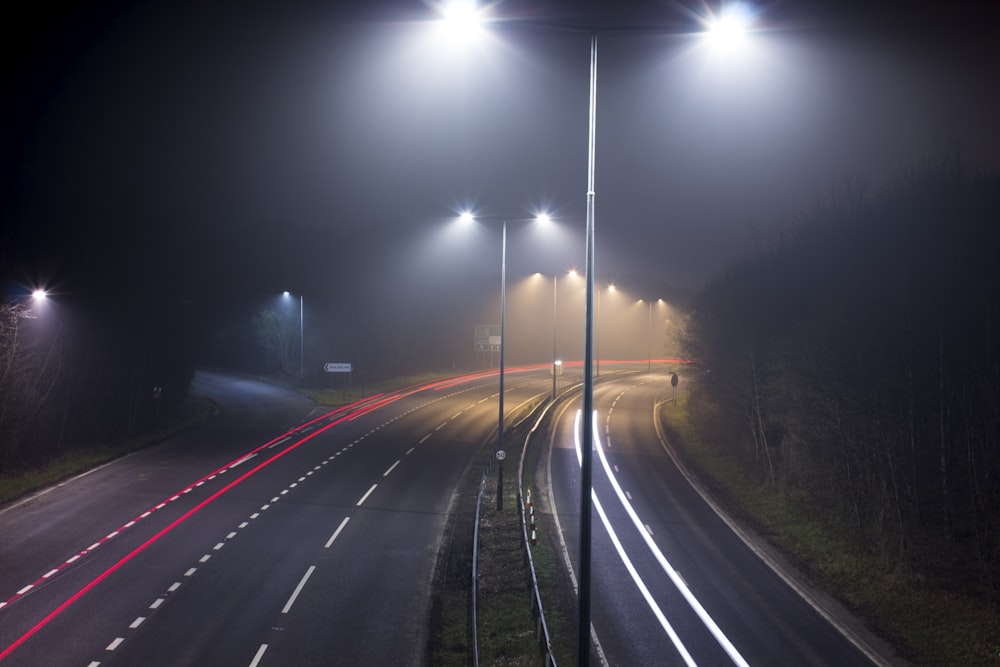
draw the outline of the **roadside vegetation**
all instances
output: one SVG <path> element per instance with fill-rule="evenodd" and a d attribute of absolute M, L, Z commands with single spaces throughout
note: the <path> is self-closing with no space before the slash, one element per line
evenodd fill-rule
<path fill-rule="evenodd" d="M 707 288 L 694 303 L 686 342 L 689 358 L 696 359 L 688 400 L 664 412 L 675 441 L 718 494 L 796 559 L 805 571 L 855 609 L 878 633 L 896 643 L 902 655 L 920 664 L 963 665 L 1000 664 L 1000 433 L 997 407 L 1000 403 L 1000 267 L 994 255 L 1000 244 L 1000 175 L 970 171 L 951 155 L 907 172 L 880 192 L 869 193 L 852 183 L 840 189 L 777 243 L 730 269 Z"/>

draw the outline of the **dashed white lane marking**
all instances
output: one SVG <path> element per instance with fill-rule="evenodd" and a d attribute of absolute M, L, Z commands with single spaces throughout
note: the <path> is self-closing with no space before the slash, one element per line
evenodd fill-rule
<path fill-rule="evenodd" d="M 337 538 L 349 521 L 350 517 L 345 517 L 326 543 L 324 548 L 330 548 L 333 543 Z"/>
<path fill-rule="evenodd" d="M 93 662 L 89 663 L 88 667 L 98 667 L 100 666 L 100 662 L 98 661 L 91 661 Z"/>
<path fill-rule="evenodd" d="M 145 617 L 139 616 L 129 625 L 129 629 L 135 629 L 139 627 L 146 619 Z"/>
<path fill-rule="evenodd" d="M 169 592 L 174 592 L 181 586 L 181 582 L 175 582 L 167 589 L 168 591 Z"/>
<path fill-rule="evenodd" d="M 294 590 L 291 596 L 280 613 L 287 614 L 305 585 L 307 581 L 315 569 L 315 565 L 311 565 Z"/>
<path fill-rule="evenodd" d="M 121 637 L 116 637 L 106 648 L 107 651 L 113 651 L 117 649 L 120 644 L 125 640 Z"/>
<path fill-rule="evenodd" d="M 366 500 L 373 491 L 377 488 L 378 484 L 373 484 L 370 488 L 361 498 L 356 504 L 357 507 L 360 507 Z"/>
<path fill-rule="evenodd" d="M 204 554 L 199 560 L 200 563 L 204 563 L 208 561 L 211 557 L 211 555 L 209 554 Z"/>
<path fill-rule="evenodd" d="M 42 579 L 47 579 L 54 575 L 58 573 L 59 569 L 53 569 L 43 575 Z"/>
<path fill-rule="evenodd" d="M 197 570 L 198 569 L 194 567 L 190 567 L 185 573 L 184 576 L 187 577 L 191 577 Z"/>
<path fill-rule="evenodd" d="M 431 435 L 431 433 L 429 433 L 419 440 L 418 444 L 421 444 L 425 442 Z"/>
<path fill-rule="evenodd" d="M 27 585 L 17 592 L 17 595 L 22 595 L 31 590 L 34 586 L 34 584 L 31 584 Z"/>
<path fill-rule="evenodd" d="M 154 610 L 161 606 L 164 601 L 164 598 L 157 598 L 154 602 L 150 604 L 149 609 L 153 609 Z"/>
<path fill-rule="evenodd" d="M 268 647 L 268 644 L 265 643 L 260 646 L 248 667 L 257 667 L 260 661 Z"/>
<path fill-rule="evenodd" d="M 415 449 L 415 447 L 411 447 L 410 449 L 405 452 L 405 455 L 408 455 L 412 453 Z"/>
<path fill-rule="evenodd" d="M 447 426 L 447 422 L 444 422 L 434 429 L 436 431 L 438 431 Z"/>
<path fill-rule="evenodd" d="M 390 466 L 383 474 L 384 475 L 381 476 L 386 477 L 399 465 L 400 461 L 401 460 L 398 460 Z"/>

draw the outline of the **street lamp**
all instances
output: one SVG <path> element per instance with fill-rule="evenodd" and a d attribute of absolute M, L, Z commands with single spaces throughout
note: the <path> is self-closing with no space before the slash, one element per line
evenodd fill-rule
<path fill-rule="evenodd" d="M 647 368 L 651 370 L 652 346 L 653 335 L 652 312 L 653 302 L 650 298 L 648 302 L 648 361 Z M 657 305 L 664 303 L 662 298 L 656 300 Z"/>
<path fill-rule="evenodd" d="M 300 382 L 304 382 L 304 302 L 303 297 L 300 293 L 299 297 L 300 315 Z M 284 291 L 282 295 L 286 298 L 291 298 L 293 295 L 288 291 Z"/>
<path fill-rule="evenodd" d="M 523 221 L 528 222 L 533 221 L 545 224 L 549 222 L 550 218 L 548 214 L 543 212 L 537 214 L 532 218 L 479 217 L 468 211 L 460 213 L 459 219 L 461 223 L 469 224 L 477 220 L 499 220 L 502 224 L 501 269 L 501 309 L 500 320 L 499 395 L 498 434 L 495 454 L 498 466 L 496 510 L 503 511 L 503 461 L 505 454 L 503 448 L 504 416 L 505 368 L 505 351 L 506 269 L 507 225 L 508 221 L 514 222 Z"/>
<path fill-rule="evenodd" d="M 585 252 L 585 323 L 583 377 L 583 419 L 581 453 L 580 572 L 578 634 L 578 662 L 588 665 L 590 652 L 590 620 L 592 451 L 594 439 L 593 426 L 594 350 L 594 297 L 595 203 L 596 94 L 597 78 L 597 54 L 598 28 L 588 29 L 590 37 L 587 168 Z M 711 16 L 704 22 L 709 39 L 714 45 L 725 46 L 740 41 L 754 19 L 749 6 L 741 1 L 726 5 L 718 16 Z M 574 27 L 563 26 L 566 30 L 580 30 Z M 650 32 L 636 28 L 635 32 Z"/>

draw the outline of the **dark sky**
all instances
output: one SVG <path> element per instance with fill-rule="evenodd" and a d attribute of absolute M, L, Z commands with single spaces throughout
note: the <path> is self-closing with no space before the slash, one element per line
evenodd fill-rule
<path fill-rule="evenodd" d="M 431 6 L 422 2 L 182 2 L 154 0 L 55 6 L 4 25 L 0 132 L 3 278 L 73 291 L 123 289 L 123 295 L 190 300 L 203 316 L 246 313 L 265 296 L 290 288 L 333 322 L 330 331 L 404 329 L 457 328 L 495 316 L 500 234 L 495 223 L 461 232 L 451 218 L 470 205 L 487 216 L 525 218 L 546 207 L 559 227 L 548 231 L 511 224 L 507 275 L 513 280 L 583 267 L 589 36 L 554 24 L 600 27 L 597 143 L 597 276 L 639 297 L 670 297 L 703 284 L 732 260 L 803 214 L 836 183 L 848 178 L 874 188 L 957 140 L 969 162 L 997 167 L 1000 147 L 996 25 L 990 3 L 772 1 L 757 6 L 759 29 L 739 52 L 713 53 L 692 34 L 706 5 L 695 2 L 497 2 L 493 12 L 509 17 L 478 42 L 458 47 L 433 32 Z"/>

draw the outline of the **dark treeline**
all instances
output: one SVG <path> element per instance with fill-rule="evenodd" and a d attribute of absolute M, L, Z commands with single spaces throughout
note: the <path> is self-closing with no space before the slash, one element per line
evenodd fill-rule
<path fill-rule="evenodd" d="M 984 591 L 995 591 L 993 573 L 1000 572 L 1000 268 L 1000 180 L 996 173 L 969 173 L 957 159 L 945 159 L 904 174 L 884 190 L 870 194 L 852 185 L 840 188 L 775 245 L 734 266 L 705 290 L 694 306 L 687 345 L 705 373 L 691 399 L 692 413 L 738 451 L 761 484 L 797 493 L 816 512 L 884 560 L 887 569 L 904 568 L 958 577 Z"/>
<path fill-rule="evenodd" d="M 174 415 L 182 402 L 193 373 L 195 353 L 190 315 L 184 303 L 170 303 L 147 295 L 142 300 L 129 294 L 109 293 L 103 296 L 57 295 L 39 304 L 23 298 L 3 304 L 0 337 L 0 475 L 36 465 L 74 448 L 110 444 L 154 430 Z"/>

